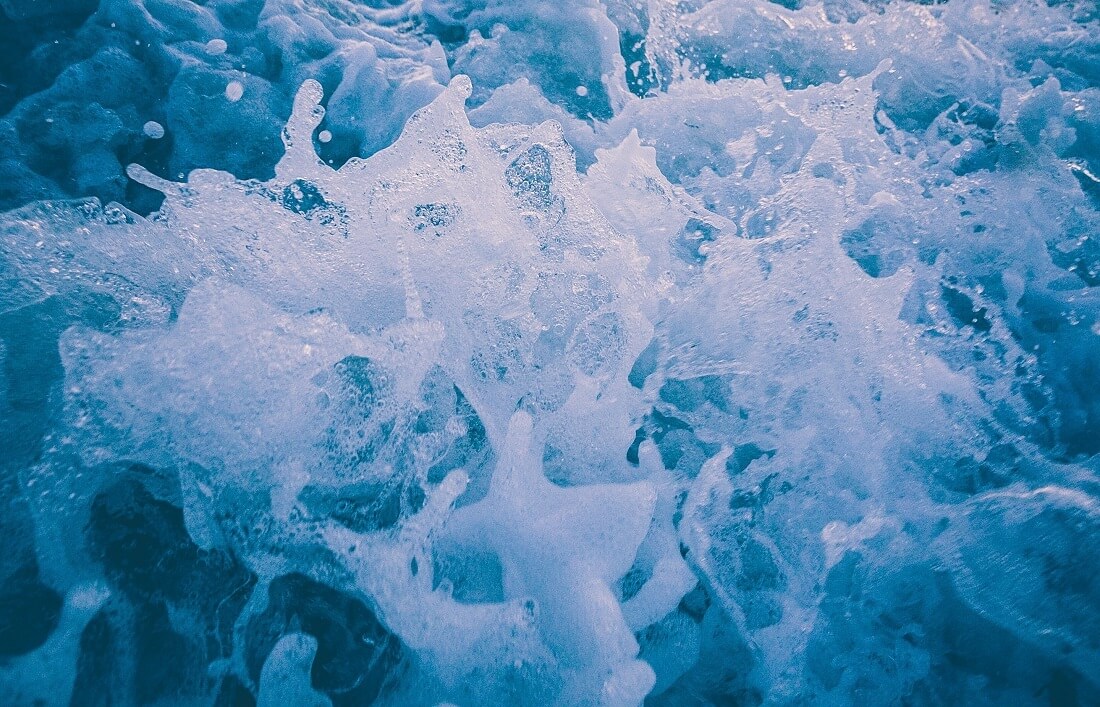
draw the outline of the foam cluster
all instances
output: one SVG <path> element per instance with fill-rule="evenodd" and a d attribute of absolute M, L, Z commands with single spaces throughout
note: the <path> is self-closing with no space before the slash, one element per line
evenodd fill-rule
<path fill-rule="evenodd" d="M 0 701 L 7 703 L 360 704 L 1086 704 L 1100 700 L 1100 483 L 1100 252 L 1096 170 L 1098 18 L 1079 4 L 953 2 L 934 8 L 902 3 L 566 3 L 559 8 L 505 4 L 171 3 L 98 7 L 188 38 L 148 43 L 184 60 L 171 90 L 210 80 L 202 98 L 131 117 L 142 140 L 175 140 L 166 160 L 117 167 L 120 190 L 150 189 L 164 199 L 150 214 L 98 199 L 36 201 L 0 215 L 0 410 L 5 422 L 1 471 L 12 550 L 0 564 Z M 209 67 L 247 54 L 246 30 L 208 38 L 219 26 L 252 28 L 288 44 L 278 86 L 296 85 L 283 124 L 277 92 L 247 70 Z M 244 175 L 198 122 L 211 109 L 228 138 L 277 121 L 275 148 L 242 145 L 239 158 L 271 162 Z M 274 107 L 261 118 L 233 112 L 267 90 Z M 554 65 L 542 40 L 577 25 Z M 0 4 L 9 19 L 32 12 L 14 0 Z M 1039 32 L 1025 9 L 1063 33 Z"/>

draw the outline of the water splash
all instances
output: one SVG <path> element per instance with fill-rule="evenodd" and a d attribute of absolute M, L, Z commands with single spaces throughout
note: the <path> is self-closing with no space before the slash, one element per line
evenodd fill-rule
<path fill-rule="evenodd" d="M 584 128 L 568 117 L 535 125 L 487 121 L 533 89 L 521 81 L 468 115 L 471 82 L 462 75 L 410 119 L 391 147 L 333 170 L 313 145 L 324 120 L 322 85 L 306 80 L 282 136 L 286 151 L 268 182 L 197 169 L 181 184 L 131 165 L 129 177 L 166 195 L 163 207 L 147 219 L 113 203 L 43 202 L 3 215 L 2 313 L 32 340 L 57 340 L 60 386 L 43 401 L 45 432 L 18 479 L 34 521 L 36 562 L 51 586 L 63 588 L 58 628 L 49 641 L 4 667 L 4 696 L 17 703 L 46 693 L 25 671 L 88 675 L 91 645 L 110 653 L 110 621 L 146 622 L 186 644 L 201 676 L 173 689 L 196 700 L 212 698 L 210 681 L 266 702 L 307 702 L 637 704 L 644 700 L 793 700 L 919 694 L 954 669 L 966 697 L 1012 700 L 1062 676 L 1085 701 L 1097 693 L 1092 539 L 1098 531 L 1091 418 L 1051 412 L 1089 378 L 1056 377 L 1048 361 L 1092 353 L 1096 303 L 1085 267 L 1097 213 L 1065 160 L 1072 100 L 1054 78 L 1001 95 L 992 147 L 965 140 L 913 142 L 918 116 L 899 113 L 912 87 L 868 44 L 865 19 L 854 22 L 855 64 L 823 54 L 823 77 L 699 75 L 688 60 L 707 51 L 683 24 L 674 45 L 645 55 L 668 91 L 640 100 L 616 93 L 613 117 Z M 1029 670 L 999 672 L 997 656 L 947 668 L 952 622 L 997 634 Z M 966 50 L 955 93 L 989 94 L 986 58 L 941 27 L 932 46 Z M 889 9 L 897 33 L 929 20 L 931 9 Z M 802 43 L 809 12 L 767 8 Z M 150 664 L 131 654 L 118 681 L 135 683 Z M 9 337 L 0 352 L 9 367 L 27 354 Z"/>

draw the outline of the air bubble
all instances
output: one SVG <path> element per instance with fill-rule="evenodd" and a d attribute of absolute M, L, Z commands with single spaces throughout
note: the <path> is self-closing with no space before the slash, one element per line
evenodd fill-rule
<path fill-rule="evenodd" d="M 218 38 L 214 39 L 211 39 L 205 46 L 206 53 L 212 56 L 217 56 L 223 54 L 227 51 L 227 44 L 225 40 Z"/>
<path fill-rule="evenodd" d="M 244 86 L 238 81 L 232 81 L 226 86 L 225 93 L 226 97 L 229 101 L 234 102 L 240 100 L 244 92 Z"/>

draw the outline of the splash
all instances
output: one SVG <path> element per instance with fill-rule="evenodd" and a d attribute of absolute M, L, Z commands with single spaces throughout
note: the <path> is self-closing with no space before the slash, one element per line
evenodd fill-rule
<path fill-rule="evenodd" d="M 0 295 L 7 408 L 27 439 L 16 482 L 32 520 L 39 580 L 59 589 L 52 635 L 0 665 L 0 695 L 13 705 L 106 689 L 124 702 L 254 700 L 259 704 L 677 704 L 805 701 L 1028 702 L 1044 690 L 1088 702 L 1099 695 L 1095 388 L 1095 204 L 1084 190 L 1090 163 L 1071 155 L 1087 93 L 1048 79 L 1009 86 L 954 28 L 961 15 L 904 5 L 831 23 L 823 41 L 831 48 L 799 73 L 752 42 L 714 51 L 708 37 L 730 35 L 720 1 L 683 18 L 656 4 L 631 19 L 612 6 L 614 20 L 647 24 L 629 85 L 572 86 L 569 101 L 609 101 L 606 113 L 586 122 L 553 105 L 524 77 L 485 95 L 461 75 L 410 117 L 390 146 L 335 168 L 318 154 L 331 139 L 320 82 L 303 82 L 282 135 L 285 152 L 266 181 L 200 168 L 179 183 L 132 164 L 128 177 L 165 195 L 150 217 L 94 200 L 39 202 L 0 216 L 3 262 Z M 766 7 L 755 15 L 755 37 L 782 23 L 790 57 L 807 53 L 817 11 Z M 889 60 L 872 38 L 876 26 L 903 37 L 930 24 L 931 41 Z M 953 99 L 922 126 L 913 96 L 923 90 Z M 942 85 L 915 85 L 910 65 L 936 54 Z M 59 380 L 41 395 L 13 370 Z M 170 686 L 155 685 L 160 665 L 185 664 Z M 504 33 L 483 40 L 496 52 L 509 47 Z M 232 101 L 250 101 L 249 86 L 235 83 Z M 1025 41 L 1012 24 L 998 46 Z"/>

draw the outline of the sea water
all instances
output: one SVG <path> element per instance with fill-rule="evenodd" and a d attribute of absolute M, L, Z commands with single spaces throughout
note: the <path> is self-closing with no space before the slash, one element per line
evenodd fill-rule
<path fill-rule="evenodd" d="M 1088 0 L 806 1 L 352 2 L 348 0 L 112 0 L 45 3 L 3 0 L 0 140 L 0 502 L 0 700 L 6 704 L 429 705 L 1100 704 L 1100 15 Z"/>

